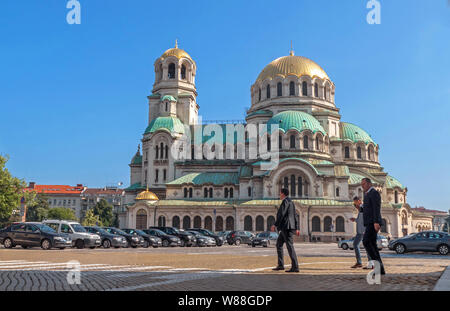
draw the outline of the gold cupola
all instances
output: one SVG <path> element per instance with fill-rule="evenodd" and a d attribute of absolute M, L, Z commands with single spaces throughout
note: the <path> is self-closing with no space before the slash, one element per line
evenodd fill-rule
<path fill-rule="evenodd" d="M 167 50 L 161 55 L 160 59 L 162 59 L 162 60 L 171 56 L 173 56 L 177 58 L 177 59 L 186 58 L 190 60 L 194 63 L 196 63 L 194 61 L 189 54 L 185 51 L 179 48 L 178 49 L 178 45 L 177 40 L 176 40 L 174 49 L 173 47 Z"/>
<path fill-rule="evenodd" d="M 141 192 L 136 196 L 135 200 L 142 200 L 153 201 L 157 201 L 159 200 L 155 193 L 152 192 L 148 190 L 148 187 L 146 190 Z"/>

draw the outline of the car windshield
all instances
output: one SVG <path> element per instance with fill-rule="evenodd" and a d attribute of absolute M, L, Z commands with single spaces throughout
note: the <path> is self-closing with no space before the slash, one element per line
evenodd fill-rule
<path fill-rule="evenodd" d="M 122 230 L 118 229 L 112 229 L 114 230 L 116 234 L 126 235 L 127 233 Z"/>
<path fill-rule="evenodd" d="M 35 224 L 41 231 L 49 233 L 56 233 L 56 231 L 52 228 L 46 225 L 42 224 Z"/>
<path fill-rule="evenodd" d="M 213 232 L 206 229 L 203 229 L 202 231 L 209 235 L 214 235 L 214 233 Z"/>
<path fill-rule="evenodd" d="M 162 231 L 158 229 L 152 229 L 151 233 L 152 232 L 153 232 L 159 235 L 164 235 L 167 234 Z"/>
<path fill-rule="evenodd" d="M 142 235 L 146 235 L 146 233 L 144 231 L 137 229 L 133 231 L 135 231 L 135 232 Z"/>
<path fill-rule="evenodd" d="M 109 233 L 104 230 L 104 229 L 96 227 L 94 227 L 92 228 L 102 234 L 104 234 Z"/>
<path fill-rule="evenodd" d="M 262 238 L 264 238 L 269 237 L 269 233 L 265 232 L 261 232 L 263 233 L 259 233 L 257 236 L 257 237 Z"/>
<path fill-rule="evenodd" d="M 87 232 L 85 228 L 79 224 L 77 223 L 75 224 L 71 224 L 72 227 L 75 232 Z"/>

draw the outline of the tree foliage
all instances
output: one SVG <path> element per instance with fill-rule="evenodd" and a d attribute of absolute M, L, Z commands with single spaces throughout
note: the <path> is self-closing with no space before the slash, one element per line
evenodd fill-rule
<path fill-rule="evenodd" d="M 93 210 L 92 209 L 87 211 L 83 219 L 82 224 L 84 226 L 103 226 L 102 222 L 98 219 L 99 217 L 95 215 L 94 214 Z"/>
<path fill-rule="evenodd" d="M 48 212 L 48 219 L 67 220 L 78 220 L 75 215 L 75 213 L 72 209 L 68 208 L 60 207 L 56 207 L 54 208 L 50 208 Z"/>
<path fill-rule="evenodd" d="M 48 215 L 50 208 L 48 201 L 48 197 L 44 194 L 42 193 L 38 193 L 34 198 L 28 205 L 27 207 L 26 220 L 29 221 L 36 221 L 40 222 L 48 218 Z"/>
<path fill-rule="evenodd" d="M 99 221 L 105 226 L 111 226 L 114 221 L 113 208 L 114 207 L 105 200 L 106 199 L 101 199 L 100 201 L 96 203 L 92 210 L 94 215 L 99 216 Z"/>
<path fill-rule="evenodd" d="M 8 159 L 0 155 L 0 222 L 4 222 L 11 218 L 14 210 L 18 210 L 20 207 L 20 201 L 23 196 L 25 200 L 30 196 L 23 191 L 26 186 L 25 180 L 24 181 L 12 176 L 6 167 Z"/>

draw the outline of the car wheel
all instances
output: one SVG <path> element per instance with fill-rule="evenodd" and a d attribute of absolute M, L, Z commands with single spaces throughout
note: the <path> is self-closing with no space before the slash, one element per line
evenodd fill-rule
<path fill-rule="evenodd" d="M 58 249 L 63 250 L 65 249 L 65 247 L 61 247 Z"/>
<path fill-rule="evenodd" d="M 111 246 L 111 242 L 107 239 L 105 239 L 102 244 L 103 248 L 110 248 Z"/>
<path fill-rule="evenodd" d="M 91 246 L 90 249 L 95 249 L 95 246 Z"/>
<path fill-rule="evenodd" d="M 75 244 L 76 248 L 79 249 L 83 249 L 84 247 L 84 241 L 82 240 L 77 240 Z"/>
<path fill-rule="evenodd" d="M 396 245 L 395 246 L 394 248 L 397 254 L 404 254 L 406 250 L 405 246 L 403 246 L 405 245 L 400 243 Z"/>
<path fill-rule="evenodd" d="M 235 242 L 235 245 L 238 246 L 242 243 L 241 242 L 238 238 Z"/>
<path fill-rule="evenodd" d="M 49 240 L 48 239 L 44 239 L 41 243 L 41 248 L 44 250 L 49 250 L 51 248 L 51 244 Z"/>
<path fill-rule="evenodd" d="M 449 247 L 447 245 L 443 244 L 439 246 L 438 249 L 439 253 L 442 255 L 448 255 L 449 251 Z"/>
<path fill-rule="evenodd" d="M 23 249 L 27 249 L 29 247 L 26 245 L 21 245 L 21 246 Z"/>
<path fill-rule="evenodd" d="M 186 245 L 185 241 L 183 240 L 181 240 L 181 244 L 180 245 L 181 247 L 185 247 Z"/>
<path fill-rule="evenodd" d="M 345 250 L 347 250 L 349 248 L 348 245 L 349 244 L 343 243 L 342 245 L 342 249 Z"/>
<path fill-rule="evenodd" d="M 252 244 L 252 247 L 256 247 L 255 244 Z"/>
<path fill-rule="evenodd" d="M 143 245 L 144 248 L 148 248 L 150 246 L 148 241 L 145 241 Z"/>
<path fill-rule="evenodd" d="M 12 240 L 10 238 L 6 238 L 3 243 L 5 248 L 11 248 L 15 247 L 12 245 L 14 245 Z"/>
<path fill-rule="evenodd" d="M 169 246 L 169 242 L 167 240 L 163 240 L 162 244 L 164 248 L 165 247 L 168 247 Z"/>

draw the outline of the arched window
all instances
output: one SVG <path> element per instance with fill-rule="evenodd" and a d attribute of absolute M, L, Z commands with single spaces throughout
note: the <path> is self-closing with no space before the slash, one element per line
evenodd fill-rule
<path fill-rule="evenodd" d="M 165 110 L 167 113 L 168 109 L 168 102 L 165 102 Z"/>
<path fill-rule="evenodd" d="M 210 216 L 206 216 L 208 217 L 205 217 L 204 224 L 204 228 L 208 230 L 213 230 L 212 225 L 212 218 Z"/>
<path fill-rule="evenodd" d="M 204 198 L 207 198 L 208 196 L 208 189 L 206 188 L 204 188 Z"/>
<path fill-rule="evenodd" d="M 267 151 L 271 151 L 271 139 L 270 135 L 268 136 L 267 137 L 266 141 L 267 147 Z"/>
<path fill-rule="evenodd" d="M 302 197 L 303 192 L 303 188 L 302 190 L 303 186 L 302 177 L 298 177 L 298 185 L 297 183 L 298 191 L 298 196 L 301 197 Z"/>
<path fill-rule="evenodd" d="M 167 144 L 165 147 L 165 159 L 168 159 L 168 151 L 169 149 Z"/>
<path fill-rule="evenodd" d="M 387 228 L 387 223 L 386 219 L 382 219 L 381 230 L 382 233 L 388 233 Z"/>
<path fill-rule="evenodd" d="M 398 192 L 396 189 L 394 192 L 394 201 L 397 205 L 398 201 Z"/>
<path fill-rule="evenodd" d="M 160 144 L 160 158 L 163 159 L 164 157 L 164 146 L 162 142 Z"/>
<path fill-rule="evenodd" d="M 290 82 L 290 88 L 289 86 L 290 91 L 289 95 L 291 96 L 295 96 L 295 84 L 294 82 Z"/>
<path fill-rule="evenodd" d="M 344 149 L 345 153 L 345 157 L 346 159 L 350 158 L 350 149 L 347 145 Z"/>
<path fill-rule="evenodd" d="M 234 196 L 233 192 L 233 188 L 231 188 L 229 189 L 230 197 L 231 198 L 235 197 Z"/>
<path fill-rule="evenodd" d="M 141 209 L 137 212 L 136 217 L 136 228 L 139 229 L 147 229 L 147 212 L 143 209 Z"/>
<path fill-rule="evenodd" d="M 309 146 L 308 137 L 306 134 L 303 138 L 303 145 L 304 149 L 309 149 Z"/>
<path fill-rule="evenodd" d="M 228 216 L 226 219 L 226 229 L 227 231 L 231 230 L 230 231 L 235 229 L 234 226 L 234 218 L 232 216 Z"/>
<path fill-rule="evenodd" d="M 305 80 L 302 84 L 302 94 L 303 96 L 307 96 L 307 84 Z"/>
<path fill-rule="evenodd" d="M 275 221 L 275 217 L 273 216 L 269 216 L 267 219 L 267 231 L 270 231 L 271 230 L 271 226 L 274 225 Z"/>
<path fill-rule="evenodd" d="M 269 99 L 270 99 L 271 95 L 270 90 L 270 85 L 268 84 L 266 88 L 266 98 Z"/>
<path fill-rule="evenodd" d="M 295 148 L 295 135 L 291 135 L 290 138 L 290 148 L 293 149 Z"/>
<path fill-rule="evenodd" d="M 189 216 L 185 216 L 183 219 L 183 229 L 189 229 L 191 226 L 191 221 Z"/>
<path fill-rule="evenodd" d="M 163 169 L 163 181 L 166 181 L 167 177 L 167 170 L 165 169 Z"/>
<path fill-rule="evenodd" d="M 166 220 L 164 216 L 159 216 L 158 221 L 158 226 L 161 227 L 165 227 L 166 225 Z"/>
<path fill-rule="evenodd" d="M 244 230 L 247 231 L 253 231 L 253 228 L 252 217 L 248 215 L 246 217 L 245 215 L 244 222 Z"/>
<path fill-rule="evenodd" d="M 159 171 L 157 168 L 155 171 L 155 183 L 157 183 L 159 179 Z"/>
<path fill-rule="evenodd" d="M 277 87 L 277 96 L 280 97 L 282 96 L 282 83 L 280 82 L 278 82 Z"/>
<path fill-rule="evenodd" d="M 282 150 L 283 144 L 282 137 L 283 136 L 279 135 L 279 150 Z"/>
<path fill-rule="evenodd" d="M 291 183 L 290 187 L 291 185 L 290 194 L 293 197 L 297 196 L 296 195 L 296 177 L 295 175 L 291 175 Z"/>
<path fill-rule="evenodd" d="M 285 177 L 284 180 L 284 188 L 288 189 L 289 187 L 289 181 L 288 177 Z"/>
<path fill-rule="evenodd" d="M 314 216 L 312 219 L 312 232 L 321 232 L 321 221 L 319 217 L 318 216 Z"/>
<path fill-rule="evenodd" d="M 326 99 L 327 101 L 328 97 L 328 90 L 325 86 L 324 89 L 324 99 Z"/>
<path fill-rule="evenodd" d="M 196 229 L 201 228 L 201 217 L 199 216 L 195 216 L 194 219 L 194 228 Z"/>
<path fill-rule="evenodd" d="M 358 159 L 362 159 L 362 154 L 361 147 L 358 146 L 357 149 L 357 157 Z"/>
<path fill-rule="evenodd" d="M 184 188 L 184 198 L 187 198 L 188 196 L 188 189 L 186 188 Z"/>
<path fill-rule="evenodd" d="M 227 198 L 228 198 L 228 188 L 225 188 L 224 193 L 224 197 Z"/>
<path fill-rule="evenodd" d="M 181 70 L 181 79 L 186 79 L 186 66 L 184 65 L 182 65 Z"/>
<path fill-rule="evenodd" d="M 159 155 L 159 148 L 157 145 L 155 148 L 156 153 L 155 154 L 155 159 L 158 159 Z"/>
<path fill-rule="evenodd" d="M 319 97 L 318 94 L 318 85 L 316 82 L 314 85 L 314 95 L 315 97 Z"/>
<path fill-rule="evenodd" d="M 338 216 L 336 219 L 336 232 L 345 232 L 345 222 L 343 217 L 342 216 Z"/>
<path fill-rule="evenodd" d="M 191 188 L 189 188 L 189 198 L 192 198 L 193 194 L 193 189 Z"/>
<path fill-rule="evenodd" d="M 172 227 L 178 228 L 179 230 L 180 226 L 180 218 L 178 216 L 174 216 L 172 219 Z"/>
<path fill-rule="evenodd" d="M 261 101 L 261 87 L 259 90 L 259 96 L 258 99 L 259 97 L 258 101 Z"/>
<path fill-rule="evenodd" d="M 264 231 L 264 220 L 263 216 L 260 215 L 256 217 L 256 225 L 255 230 L 258 231 Z"/>
<path fill-rule="evenodd" d="M 328 216 L 327 215 L 324 219 L 324 232 L 332 232 L 332 218 Z"/>
<path fill-rule="evenodd" d="M 213 188 L 209 188 L 209 198 L 213 198 Z"/>
<path fill-rule="evenodd" d="M 223 231 L 223 218 L 221 216 L 217 216 L 216 218 L 215 227 L 215 231 Z"/>
<path fill-rule="evenodd" d="M 175 79 L 175 65 L 176 64 L 173 63 L 169 64 L 168 71 L 168 78 L 171 79 Z"/>
<path fill-rule="evenodd" d="M 321 151 L 321 145 L 320 141 L 319 136 L 316 136 L 316 150 Z"/>
<path fill-rule="evenodd" d="M 252 195 L 252 188 L 250 187 L 248 187 L 248 196 L 251 197 Z"/>
<path fill-rule="evenodd" d="M 338 186 L 336 189 L 336 197 L 339 197 L 340 195 L 340 189 Z"/>

